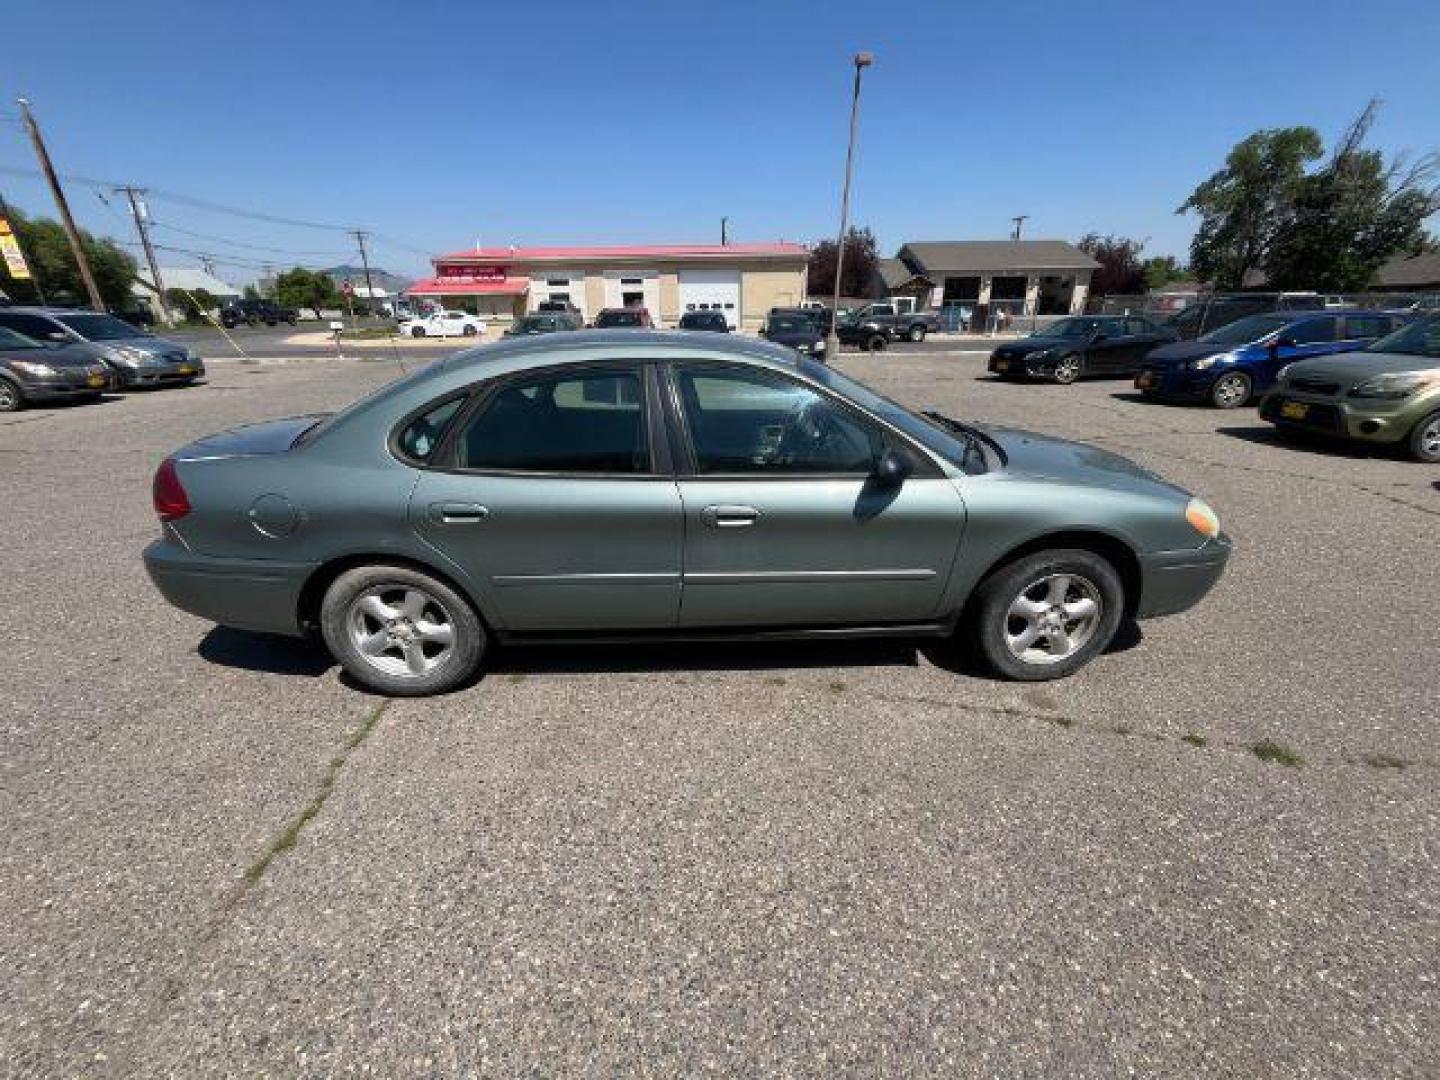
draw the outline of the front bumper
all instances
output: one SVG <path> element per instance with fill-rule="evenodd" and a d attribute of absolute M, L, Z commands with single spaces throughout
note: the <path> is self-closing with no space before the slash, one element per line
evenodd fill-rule
<path fill-rule="evenodd" d="M 198 359 L 181 363 L 148 364 L 126 367 L 116 365 L 114 369 L 117 385 L 123 388 L 189 383 L 205 375 L 204 363 Z"/>
<path fill-rule="evenodd" d="M 1207 595 L 1222 576 L 1233 548 L 1231 539 L 1222 532 L 1218 537 L 1208 540 L 1198 549 L 1149 553 L 1140 555 L 1141 577 L 1140 597 L 1135 614 L 1137 618 L 1150 618 L 1179 613 L 1191 608 Z"/>
<path fill-rule="evenodd" d="M 177 608 L 219 624 L 254 631 L 300 636 L 304 633 L 299 621 L 299 603 L 302 590 L 317 564 L 213 557 L 192 553 L 168 535 L 151 543 L 142 554 L 146 569 L 160 593 Z"/>
<path fill-rule="evenodd" d="M 1202 401 L 1208 398 L 1216 378 L 1223 369 L 1194 370 L 1185 365 L 1165 366 L 1145 365 L 1135 376 L 1134 387 L 1147 396 L 1171 400 Z"/>
<path fill-rule="evenodd" d="M 1396 444 L 1407 437 L 1417 421 L 1440 400 L 1440 396 L 1423 404 L 1411 398 L 1394 401 L 1326 397 L 1280 388 L 1266 395 L 1260 406 L 1260 417 L 1278 426 L 1378 444 Z"/>
<path fill-rule="evenodd" d="M 98 366 L 90 369 L 63 370 L 55 376 L 34 376 L 20 380 L 21 392 L 28 402 L 60 401 L 98 394 L 113 385 L 113 378 L 105 369 Z"/>
<path fill-rule="evenodd" d="M 988 372 L 1005 377 L 1018 378 L 1052 378 L 1059 359 L 1058 355 L 1039 355 L 1039 350 L 1028 353 L 1008 353 L 1002 350 L 996 350 L 992 354 L 988 363 Z"/>

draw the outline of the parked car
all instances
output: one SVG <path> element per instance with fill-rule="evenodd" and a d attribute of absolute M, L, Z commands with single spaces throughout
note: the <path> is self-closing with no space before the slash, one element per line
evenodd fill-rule
<path fill-rule="evenodd" d="M 941 327 L 938 316 L 928 312 L 898 312 L 892 303 L 871 303 L 835 319 L 838 339 L 845 344 L 854 344 L 868 351 L 883 351 L 891 340 L 923 341 L 928 333 L 939 331 Z"/>
<path fill-rule="evenodd" d="M 991 355 L 987 369 L 1002 379 L 1033 378 L 1069 384 L 1084 376 L 1108 376 L 1131 375 L 1139 367 L 1144 356 L 1158 345 L 1176 340 L 1173 331 L 1144 317 L 1134 316 L 1074 316 L 1060 319 L 1022 339 L 998 346 Z"/>
<path fill-rule="evenodd" d="M 1331 297 L 1323 298 L 1316 292 L 1273 292 L 1269 293 L 1250 293 L 1202 297 L 1165 321 L 1165 325 L 1176 333 L 1180 340 L 1191 340 L 1252 315 L 1271 312 L 1301 312 L 1331 307 Z"/>
<path fill-rule="evenodd" d="M 1150 398 L 1210 404 L 1218 408 L 1238 408 L 1270 388 L 1278 371 L 1287 363 L 1313 356 L 1358 350 L 1395 329 L 1410 317 L 1385 311 L 1359 310 L 1351 311 L 1274 312 L 1249 316 L 1189 342 L 1177 342 L 1150 352 L 1136 377 L 1134 386 Z"/>
<path fill-rule="evenodd" d="M 163 385 L 190 385 L 205 374 L 204 362 L 195 352 L 182 344 L 153 335 L 106 313 L 59 308 L 14 307 L 0 310 L 0 326 L 41 342 L 71 345 L 105 365 L 112 375 L 114 385 L 120 388 L 153 387 Z"/>
<path fill-rule="evenodd" d="M 448 310 L 434 312 L 401 320 L 398 324 L 398 333 L 416 338 L 429 336 L 444 337 L 477 337 L 484 334 L 487 325 L 481 317 L 461 311 Z"/>
<path fill-rule="evenodd" d="M 577 328 L 583 326 L 584 320 L 582 312 L 570 302 L 565 300 L 546 300 L 538 303 L 536 311 L 545 313 L 567 316 L 573 321 Z"/>
<path fill-rule="evenodd" d="M 517 339 L 465 352 L 399 380 L 337 414 L 274 420 L 205 437 L 164 459 L 152 485 L 163 534 L 143 554 L 148 573 L 171 604 L 224 625 L 299 636 L 315 629 L 354 679 L 385 694 L 416 695 L 453 689 L 474 676 L 492 642 L 613 638 L 862 635 L 965 638 L 1000 676 L 1029 681 L 1067 676 L 1106 648 L 1123 619 L 1188 610 L 1216 584 L 1232 548 L 1211 508 L 1117 454 L 1036 434 L 911 412 L 836 372 L 777 345 L 726 335 L 595 332 Z"/>
<path fill-rule="evenodd" d="M 281 305 L 269 299 L 235 299 L 227 302 L 220 308 L 220 321 L 225 328 L 232 329 L 240 325 L 254 326 L 259 325 L 275 326 L 282 322 L 293 326 L 297 324 L 298 314 L 296 309 Z"/>
<path fill-rule="evenodd" d="M 516 337 L 578 330 L 580 325 L 567 314 L 550 311 L 541 311 L 517 319 L 504 333 L 504 337 Z"/>
<path fill-rule="evenodd" d="M 1360 442 L 1402 447 L 1418 462 L 1440 463 L 1440 316 L 1433 316 L 1407 325 L 1361 351 L 1293 362 L 1281 369 L 1275 387 L 1261 400 L 1260 417 L 1284 429 L 1318 432 Z"/>
<path fill-rule="evenodd" d="M 829 334 L 833 320 L 833 313 L 827 308 L 814 305 L 806 305 L 798 307 L 779 307 L 771 308 L 767 314 L 767 322 L 771 317 L 782 316 L 792 318 L 797 317 L 809 320 L 814 326 L 818 333 L 824 336 Z"/>
<path fill-rule="evenodd" d="M 731 331 L 723 310 L 695 310 L 685 312 L 681 317 L 677 325 L 677 329 L 688 330 L 727 333 Z"/>
<path fill-rule="evenodd" d="M 629 328 L 634 329 L 654 329 L 653 323 L 648 309 L 641 307 L 603 308 L 597 315 L 592 326 L 597 329 Z"/>
<path fill-rule="evenodd" d="M 87 350 L 73 346 L 45 343 L 0 326 L 0 412 L 14 412 L 32 404 L 67 400 L 94 401 L 112 381 L 109 369 Z"/>
<path fill-rule="evenodd" d="M 793 309 L 774 309 L 768 316 L 765 324 L 759 331 L 760 335 L 775 344 L 790 347 L 803 356 L 809 356 L 820 362 L 825 362 L 826 348 L 825 335 L 807 313 Z"/>

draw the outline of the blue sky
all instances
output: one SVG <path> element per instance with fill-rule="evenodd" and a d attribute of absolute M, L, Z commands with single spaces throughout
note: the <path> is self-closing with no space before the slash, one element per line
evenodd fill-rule
<path fill-rule="evenodd" d="M 713 241 L 726 214 L 735 240 L 816 239 L 835 232 L 852 54 L 863 47 L 877 54 L 865 82 L 852 218 L 873 227 L 887 253 L 906 240 L 1005 237 L 1011 214 L 1028 213 L 1027 237 L 1074 239 L 1091 229 L 1148 238 L 1147 253 L 1185 255 L 1194 221 L 1172 212 L 1240 137 L 1259 127 L 1310 123 L 1329 139 L 1375 95 L 1385 102 L 1371 142 L 1387 150 L 1440 150 L 1440 3 L 1400 0 L 1372 9 L 1326 0 L 1252 0 L 1248 3 L 793 3 L 545 3 L 165 4 L 8 0 L 0 101 L 0 192 L 29 213 L 53 213 L 35 167 L 12 106 L 17 94 L 31 98 L 62 173 L 151 186 L 157 242 L 251 262 L 324 264 L 355 259 L 343 233 L 240 219 L 166 197 L 168 192 L 282 217 L 374 229 L 377 264 L 412 275 L 428 268 L 423 253 L 474 244 Z M 85 184 L 69 186 L 82 225 L 132 241 L 126 221 Z M 243 283 L 255 269 L 222 264 L 222 276 Z M 166 253 L 161 262 L 195 265 L 195 258 Z"/>

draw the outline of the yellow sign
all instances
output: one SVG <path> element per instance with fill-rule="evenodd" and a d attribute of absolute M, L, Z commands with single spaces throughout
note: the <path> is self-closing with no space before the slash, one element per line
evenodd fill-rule
<path fill-rule="evenodd" d="M 10 277 L 17 280 L 29 280 L 32 276 L 8 218 L 0 214 L 0 253 Z"/>

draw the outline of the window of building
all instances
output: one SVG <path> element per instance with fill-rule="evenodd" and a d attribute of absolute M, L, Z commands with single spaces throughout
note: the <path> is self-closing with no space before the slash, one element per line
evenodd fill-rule
<path fill-rule="evenodd" d="M 631 372 L 591 372 L 553 376 L 508 385 L 495 394 L 469 423 L 458 440 L 458 463 L 462 468 L 571 473 L 644 473 L 650 468 L 643 394 L 639 375 Z"/>
<path fill-rule="evenodd" d="M 704 474 L 755 473 L 828 473 L 869 475 L 887 447 L 883 434 L 811 389 L 775 376 L 726 369 L 680 369 L 676 373 L 698 472 Z"/>

